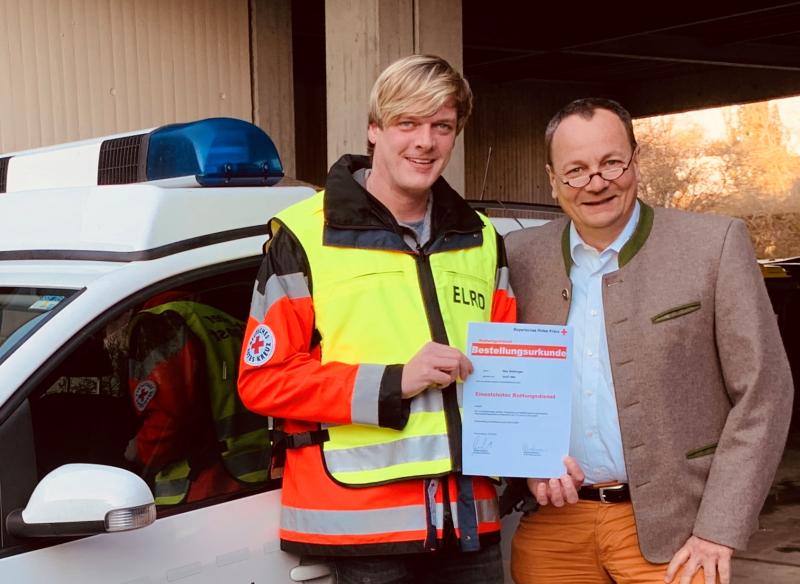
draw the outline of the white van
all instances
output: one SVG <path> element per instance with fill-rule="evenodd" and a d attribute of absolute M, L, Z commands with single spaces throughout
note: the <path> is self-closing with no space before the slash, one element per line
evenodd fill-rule
<path fill-rule="evenodd" d="M 299 559 L 278 550 L 279 478 L 204 493 L 198 498 L 156 508 L 149 474 L 129 449 L 143 425 L 126 379 L 129 362 L 127 330 L 136 313 L 164 292 L 180 290 L 182 296 L 245 320 L 270 216 L 313 193 L 312 188 L 271 186 L 283 176 L 278 155 L 267 135 L 253 125 L 230 119 L 214 119 L 0 157 L 0 512 L 0 582 L 12 584 L 127 583 L 247 583 L 330 582 L 327 566 L 300 566 Z M 203 436 L 206 417 L 175 422 L 182 432 Z M 164 439 L 155 448 L 168 447 L 176 428 L 163 428 Z"/>

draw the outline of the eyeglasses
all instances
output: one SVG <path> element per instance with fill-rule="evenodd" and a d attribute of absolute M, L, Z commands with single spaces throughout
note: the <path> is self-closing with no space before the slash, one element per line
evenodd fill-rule
<path fill-rule="evenodd" d="M 609 182 L 620 178 L 630 166 L 638 149 L 638 145 L 634 150 L 627 164 L 608 167 L 602 170 L 593 173 L 576 176 L 566 179 L 558 177 L 561 183 L 577 189 L 583 188 L 589 184 L 594 176 L 598 175 L 604 180 Z"/>

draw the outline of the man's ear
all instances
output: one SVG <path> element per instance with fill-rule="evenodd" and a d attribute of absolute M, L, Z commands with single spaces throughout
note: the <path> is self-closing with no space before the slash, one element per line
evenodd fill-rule
<path fill-rule="evenodd" d="M 556 183 L 556 176 L 550 165 L 546 163 L 546 167 L 545 167 L 551 187 L 551 195 L 554 200 L 557 200 Z"/>
<path fill-rule="evenodd" d="M 375 145 L 377 138 L 378 133 L 380 129 L 377 124 L 371 122 L 368 126 L 368 139 L 371 144 Z"/>

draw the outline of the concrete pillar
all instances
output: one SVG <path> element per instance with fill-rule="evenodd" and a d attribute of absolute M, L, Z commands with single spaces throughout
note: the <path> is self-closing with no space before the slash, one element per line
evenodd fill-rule
<path fill-rule="evenodd" d="M 250 0 L 252 53 L 253 122 L 269 134 L 277 148 L 287 176 L 296 176 L 293 72 L 292 49 L 292 25 L 291 0 Z"/>
<path fill-rule="evenodd" d="M 325 0 L 325 16 L 327 88 L 328 165 L 332 164 L 344 153 L 366 153 L 367 143 L 366 135 L 369 92 L 380 71 L 396 59 L 414 53 L 433 53 L 443 57 L 459 70 L 463 70 L 462 13 L 461 0 Z M 463 136 L 460 136 L 445 176 L 449 183 L 460 192 L 464 191 L 464 159 Z"/>
<path fill-rule="evenodd" d="M 463 74 L 462 0 L 415 0 L 415 36 L 417 44 L 415 52 L 425 54 L 434 54 L 442 57 Z M 458 138 L 448 166 L 443 176 L 456 191 L 465 196 L 465 165 L 464 130 Z"/>

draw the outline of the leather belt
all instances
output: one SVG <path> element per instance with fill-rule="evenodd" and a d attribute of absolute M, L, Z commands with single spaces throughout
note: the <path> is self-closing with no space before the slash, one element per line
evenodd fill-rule
<path fill-rule="evenodd" d="M 627 484 L 619 484 L 604 487 L 584 486 L 578 490 L 578 495 L 579 499 L 584 500 L 598 501 L 602 503 L 617 503 L 628 502 L 631 500 L 629 488 Z"/>

